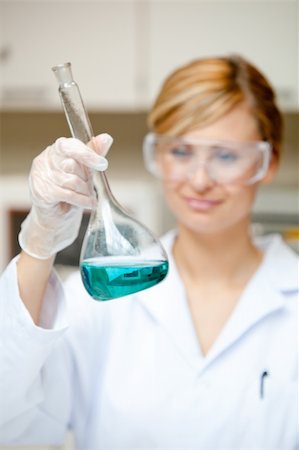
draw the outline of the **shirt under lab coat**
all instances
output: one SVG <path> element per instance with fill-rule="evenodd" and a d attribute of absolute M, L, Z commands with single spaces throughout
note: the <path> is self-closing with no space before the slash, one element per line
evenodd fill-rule
<path fill-rule="evenodd" d="M 184 289 L 171 254 L 175 232 L 170 232 L 162 240 L 170 259 L 170 270 L 165 280 L 156 286 L 132 296 L 106 302 L 96 302 L 85 293 L 79 273 L 73 274 L 63 286 L 54 272 L 51 276 L 43 306 L 41 327 L 35 326 L 19 297 L 14 259 L 2 276 L 0 287 L 0 330 L 1 336 L 0 399 L 0 444 L 21 445 L 62 444 L 67 429 L 73 429 L 77 448 L 83 450 L 128 449 L 191 450 L 298 450 L 297 389 L 297 340 L 296 305 L 298 297 L 298 260 L 296 254 L 285 245 L 279 236 L 261 238 L 258 244 L 265 252 L 264 261 L 247 286 L 236 307 L 213 346 L 205 357 L 201 352 L 187 305 Z"/>

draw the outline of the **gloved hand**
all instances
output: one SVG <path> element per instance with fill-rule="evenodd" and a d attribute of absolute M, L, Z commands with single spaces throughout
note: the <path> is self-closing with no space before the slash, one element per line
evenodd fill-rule
<path fill-rule="evenodd" d="M 28 254 L 39 259 L 46 259 L 68 246 L 75 240 L 78 234 L 84 208 L 92 208 L 96 202 L 92 179 L 92 169 L 103 171 L 107 168 L 108 163 L 105 157 L 113 141 L 111 136 L 105 133 L 93 138 L 90 144 L 93 148 L 87 146 L 77 139 L 71 138 L 60 138 L 52 145 L 48 147 L 33 160 L 29 178 L 29 186 L 32 205 L 30 212 L 22 224 L 19 239 L 20 246 Z"/>

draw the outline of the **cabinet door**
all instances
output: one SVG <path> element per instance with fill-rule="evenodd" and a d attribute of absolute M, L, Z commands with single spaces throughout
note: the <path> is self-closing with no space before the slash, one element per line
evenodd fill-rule
<path fill-rule="evenodd" d="M 281 105 L 287 109 L 298 108 L 298 4 L 294 1 L 279 2 L 270 0 L 258 1 L 187 1 L 165 1 L 153 0 L 150 4 L 149 84 L 148 101 L 152 101 L 166 75 L 178 66 L 193 59 L 204 56 L 210 56 L 234 53 L 238 53 L 246 57 L 261 69 L 277 89 Z"/>
<path fill-rule="evenodd" d="M 93 109 L 134 108 L 136 100 L 135 87 L 135 50 L 136 38 L 134 1 L 61 1 L 57 2 L 45 1 L 40 2 L 32 1 L 23 2 L 11 0 L 2 4 L 4 44 L 10 55 L 2 65 L 3 81 L 3 103 L 8 107 L 56 108 L 60 107 L 56 83 L 51 67 L 59 63 L 70 61 L 72 63 L 74 78 L 78 83 L 87 106 Z"/>

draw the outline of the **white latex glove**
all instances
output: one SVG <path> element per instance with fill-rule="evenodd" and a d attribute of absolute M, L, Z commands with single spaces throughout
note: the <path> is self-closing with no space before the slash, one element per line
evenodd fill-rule
<path fill-rule="evenodd" d="M 77 139 L 71 138 L 60 138 L 52 145 L 48 147 L 33 160 L 29 178 L 29 186 L 32 205 L 30 212 L 22 224 L 19 239 L 20 246 L 28 254 L 39 259 L 46 259 L 68 246 L 75 240 L 78 234 L 84 208 L 92 208 L 96 202 L 92 179 L 92 170 L 104 171 L 107 167 L 108 163 L 105 157 L 113 141 L 111 136 L 105 133 L 93 138 L 91 144 L 93 148 L 87 146 Z"/>

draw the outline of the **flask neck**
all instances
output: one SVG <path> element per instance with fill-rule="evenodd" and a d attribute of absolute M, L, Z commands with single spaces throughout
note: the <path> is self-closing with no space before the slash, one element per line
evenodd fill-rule
<path fill-rule="evenodd" d="M 103 201 L 107 200 L 111 200 L 112 195 L 108 181 L 105 172 L 95 170 L 93 173 L 93 178 L 94 188 L 96 192 L 98 200 Z"/>
<path fill-rule="evenodd" d="M 112 208 L 122 213 L 127 214 L 127 213 L 114 196 L 112 192 L 105 171 L 93 171 L 93 183 L 97 198 L 98 202 L 96 209 L 104 209 L 106 210 Z"/>
<path fill-rule="evenodd" d="M 56 77 L 60 87 L 64 87 L 73 83 L 74 83 L 71 66 L 71 63 L 64 63 L 53 67 L 52 69 Z"/>

